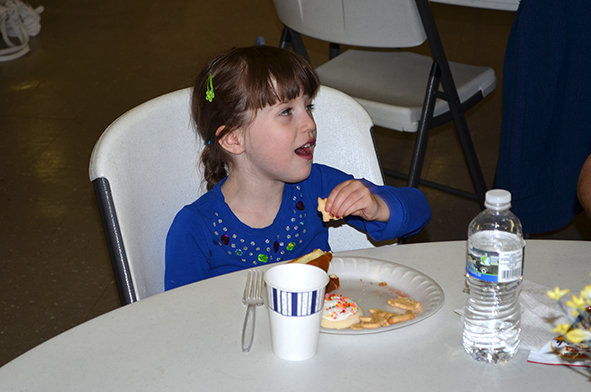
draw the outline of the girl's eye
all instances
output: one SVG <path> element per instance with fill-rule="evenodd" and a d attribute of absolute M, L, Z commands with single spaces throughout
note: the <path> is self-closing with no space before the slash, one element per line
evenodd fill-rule
<path fill-rule="evenodd" d="M 280 115 L 285 116 L 289 116 L 292 112 L 292 108 L 287 108 L 280 112 Z"/>
<path fill-rule="evenodd" d="M 306 106 L 306 110 L 310 112 L 312 112 L 315 108 L 316 107 L 312 104 L 310 104 Z"/>

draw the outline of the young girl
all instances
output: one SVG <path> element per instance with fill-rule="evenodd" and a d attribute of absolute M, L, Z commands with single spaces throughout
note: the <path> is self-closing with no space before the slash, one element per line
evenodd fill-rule
<path fill-rule="evenodd" d="M 310 65 L 300 57 L 284 49 L 265 46 L 231 49 L 213 58 L 197 77 L 192 100 L 193 113 L 199 133 L 205 145 L 201 160 L 208 192 L 178 213 L 167 236 L 165 286 L 166 290 L 211 277 L 262 264 L 294 259 L 318 248 L 329 251 L 328 230 L 317 210 L 317 197 L 328 198 L 325 210 L 333 216 L 343 218 L 350 224 L 365 231 L 376 241 L 392 239 L 416 233 L 430 220 L 430 208 L 423 194 L 418 189 L 377 186 L 326 166 L 312 163 L 317 134 L 312 112 L 312 102 L 319 86 L 318 77 Z"/>

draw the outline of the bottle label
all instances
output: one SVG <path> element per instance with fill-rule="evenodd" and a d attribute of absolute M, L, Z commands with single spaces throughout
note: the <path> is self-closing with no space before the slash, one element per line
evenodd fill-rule
<path fill-rule="evenodd" d="M 466 269 L 469 274 L 474 277 L 481 280 L 491 282 L 509 282 L 518 280 L 522 277 L 523 271 L 523 262 L 524 248 L 513 251 L 503 252 L 487 251 L 476 248 L 469 245 L 468 253 L 468 257 Z"/>

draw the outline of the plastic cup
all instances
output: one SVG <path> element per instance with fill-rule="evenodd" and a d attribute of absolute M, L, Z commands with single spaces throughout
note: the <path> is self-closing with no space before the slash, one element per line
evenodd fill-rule
<path fill-rule="evenodd" d="M 324 301 L 325 288 L 329 280 L 327 273 L 315 266 L 294 263 L 275 266 L 265 272 L 266 294 L 265 303 L 269 313 L 271 331 L 272 351 L 278 357 L 286 360 L 300 361 L 312 358 L 317 353 L 321 319 Z"/>

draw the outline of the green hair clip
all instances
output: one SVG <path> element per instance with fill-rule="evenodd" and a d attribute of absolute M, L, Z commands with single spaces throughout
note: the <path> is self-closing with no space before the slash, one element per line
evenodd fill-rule
<path fill-rule="evenodd" d="M 212 74 L 210 73 L 207 84 L 206 99 L 207 101 L 212 102 L 215 96 L 214 90 L 213 87 Z"/>

